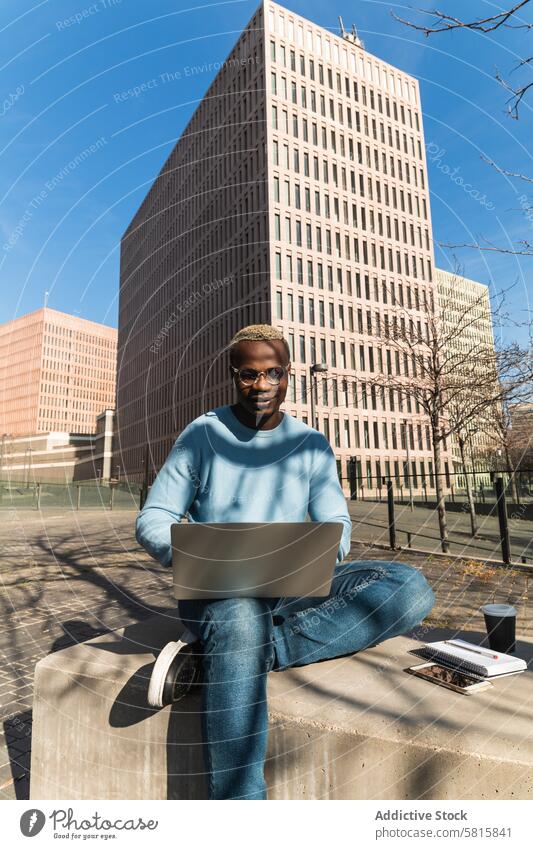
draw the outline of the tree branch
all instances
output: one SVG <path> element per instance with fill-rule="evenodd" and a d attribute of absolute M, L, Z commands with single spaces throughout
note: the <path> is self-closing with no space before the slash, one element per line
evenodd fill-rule
<path fill-rule="evenodd" d="M 531 0 L 522 0 L 509 9 L 483 19 L 479 19 L 467 22 L 446 13 L 435 10 L 428 12 L 440 22 L 437 26 L 431 27 L 415 24 L 391 12 L 392 16 L 401 23 L 423 33 L 427 37 L 431 34 L 459 29 L 468 29 L 485 33 L 491 32 L 501 27 L 508 27 L 530 29 L 533 25 L 528 23 L 518 24 L 508 24 L 509 19 L 518 11 L 528 4 Z M 421 13 L 428 13 L 427 10 L 417 9 Z"/>
<path fill-rule="evenodd" d="M 533 245 L 527 241 L 521 240 L 516 244 L 524 246 L 525 250 L 510 249 L 494 246 L 489 244 L 485 246 L 478 243 L 470 244 L 466 243 L 462 244 L 449 244 L 441 242 L 438 243 L 440 247 L 454 249 L 463 248 L 476 249 L 481 251 L 496 252 L 506 254 L 529 256 L 533 256 Z"/>
<path fill-rule="evenodd" d="M 530 82 L 522 86 L 515 88 L 506 81 L 500 74 L 496 74 L 496 79 L 502 86 L 506 90 L 511 93 L 511 97 L 507 101 L 508 106 L 507 109 L 509 115 L 515 120 L 519 120 L 519 115 L 518 110 L 521 103 L 526 94 L 533 86 L 533 82 Z"/>
<path fill-rule="evenodd" d="M 526 182 L 533 183 L 533 178 L 525 175 L 519 172 L 514 172 L 504 169 L 497 165 L 494 161 L 483 155 L 480 157 L 488 164 L 494 168 L 503 175 L 522 180 Z"/>

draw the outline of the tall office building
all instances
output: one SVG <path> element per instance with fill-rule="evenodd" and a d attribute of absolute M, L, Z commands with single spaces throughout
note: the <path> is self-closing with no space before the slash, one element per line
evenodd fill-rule
<path fill-rule="evenodd" d="M 44 307 L 0 326 L 0 435 L 6 438 L 56 432 L 75 434 L 95 434 L 97 427 L 97 416 L 108 408 L 113 409 L 115 404 L 117 329 Z"/>
<path fill-rule="evenodd" d="M 460 363 L 463 357 L 468 357 L 468 371 L 470 371 L 472 359 L 477 359 L 481 370 L 487 369 L 487 357 L 494 356 L 495 348 L 491 303 L 488 286 L 458 274 L 437 268 L 435 276 L 439 314 L 443 327 L 443 337 L 446 341 L 447 353 L 453 362 Z M 473 482 L 475 486 L 482 482 L 486 486 L 491 486 L 490 475 L 487 470 L 491 467 L 491 458 L 495 451 L 496 441 L 490 432 L 490 421 L 485 421 L 482 416 L 469 423 L 467 429 L 467 467 L 470 472 L 474 471 Z M 461 470 L 460 452 L 456 439 L 452 436 L 452 450 L 455 467 Z M 460 473 L 456 481 L 461 489 L 464 485 L 463 478 Z M 469 373 L 467 380 L 472 380 Z M 484 380 L 487 374 L 482 374 Z"/>
<path fill-rule="evenodd" d="M 177 435 L 191 419 L 214 406 L 234 401 L 234 390 L 228 374 L 226 347 L 233 333 L 246 323 L 267 322 L 281 328 L 290 342 L 294 373 L 283 409 L 311 424 L 311 366 L 322 362 L 329 370 L 317 377 L 316 413 L 320 430 L 330 439 L 342 477 L 374 492 L 384 476 L 395 478 L 399 486 L 408 470 L 416 487 L 433 486 L 434 473 L 428 424 L 414 403 L 403 402 L 397 390 L 380 390 L 372 384 L 378 372 L 401 372 L 406 364 L 390 341 L 407 320 L 423 332 L 428 310 L 435 306 L 431 220 L 418 80 L 366 52 L 355 32 L 338 36 L 273 2 L 262 2 L 215 77 L 122 239 L 117 407 L 121 461 L 132 477 L 142 478 L 145 445 L 149 441 L 153 471 L 158 471 Z M 405 437 L 409 440 L 410 467 L 407 471 Z"/>

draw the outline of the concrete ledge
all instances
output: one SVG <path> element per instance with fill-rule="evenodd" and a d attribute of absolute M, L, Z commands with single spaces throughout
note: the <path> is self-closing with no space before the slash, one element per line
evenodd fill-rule
<path fill-rule="evenodd" d="M 402 669 L 417 662 L 407 651 L 418 643 L 409 637 L 397 637 L 354 655 L 269 675 L 270 731 L 266 772 L 270 799 L 421 799 L 531 798 L 533 791 L 533 677 L 531 669 L 521 675 L 502 678 L 489 689 L 474 696 L 464 696 L 407 675 Z M 36 665 L 30 799 L 205 799 L 198 693 L 174 705 L 155 712 L 146 703 L 147 682 L 157 651 L 180 631 L 176 619 L 159 616 L 49 655 Z M 516 653 L 532 664 L 533 640 L 518 640 Z M 453 632 L 436 629 L 424 632 L 423 640 L 439 639 Z M 482 635 L 462 634 L 474 640 Z"/>

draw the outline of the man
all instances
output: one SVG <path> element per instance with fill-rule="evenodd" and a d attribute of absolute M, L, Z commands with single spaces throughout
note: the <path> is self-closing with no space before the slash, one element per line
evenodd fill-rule
<path fill-rule="evenodd" d="M 240 330 L 231 340 L 229 369 L 236 385 L 237 403 L 218 407 L 194 419 L 179 436 L 154 483 L 136 523 L 136 540 L 163 565 L 171 566 L 170 525 L 189 514 L 189 520 L 199 522 L 256 522 L 303 521 L 341 521 L 344 525 L 331 592 L 327 598 L 277 599 L 245 598 L 179 601 L 179 615 L 188 630 L 179 641 L 169 643 L 158 656 L 150 681 L 149 702 L 158 707 L 178 699 L 198 675 L 201 664 L 203 748 L 210 799 L 266 799 L 264 768 L 268 733 L 266 693 L 267 672 L 355 652 L 407 631 L 419 624 L 433 606 L 435 596 L 422 574 L 414 567 L 396 562 L 370 561 L 341 563 L 350 551 L 351 522 L 338 478 L 334 453 L 324 435 L 279 409 L 285 398 L 291 365 L 289 347 L 281 332 L 269 325 L 251 325 Z"/>

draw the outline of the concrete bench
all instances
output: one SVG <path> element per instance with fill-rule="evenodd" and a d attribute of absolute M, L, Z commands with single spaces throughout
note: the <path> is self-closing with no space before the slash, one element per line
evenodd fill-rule
<path fill-rule="evenodd" d="M 397 637 L 354 655 L 269 675 L 270 730 L 266 771 L 270 799 L 421 799 L 531 798 L 533 791 L 533 739 L 530 732 L 533 709 L 533 672 L 499 679 L 490 689 L 467 697 L 407 675 L 402 669 L 418 661 L 406 652 L 418 643 L 411 637 Z M 147 681 L 157 652 L 169 639 L 177 639 L 176 619 L 158 616 L 46 656 L 36 666 L 30 791 L 32 800 L 79 799 L 205 799 L 198 694 L 190 694 L 183 700 L 158 712 L 146 704 Z M 516 653 L 530 662 L 533 657 L 533 640 L 519 639 Z M 453 632 L 434 629 L 423 634 L 425 640 L 445 638 Z M 461 636 L 475 640 L 482 636 L 471 632 Z"/>

